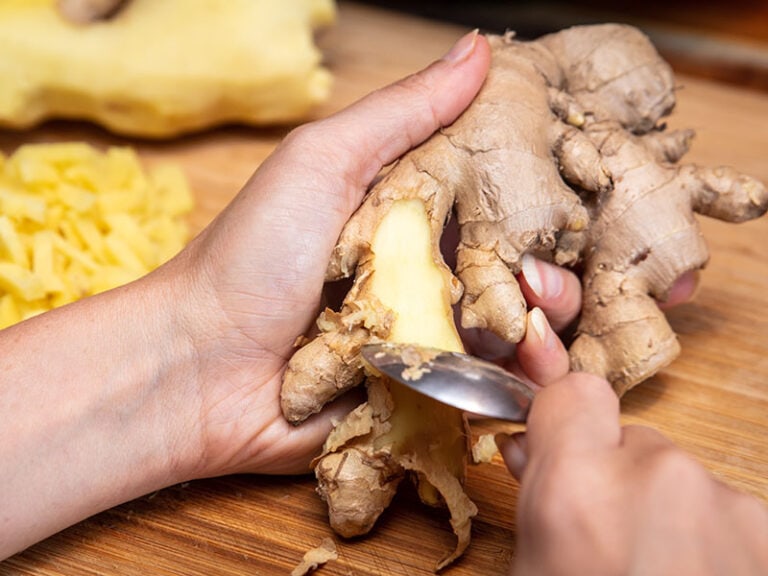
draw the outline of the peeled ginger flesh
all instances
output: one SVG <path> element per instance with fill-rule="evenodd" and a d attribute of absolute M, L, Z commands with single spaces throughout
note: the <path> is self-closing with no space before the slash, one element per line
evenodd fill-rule
<path fill-rule="evenodd" d="M 25 144 L 9 157 L 0 154 L 0 329 L 50 309 L 127 283 L 145 274 L 173 256 L 185 245 L 189 234 L 185 216 L 192 208 L 192 196 L 184 174 L 177 166 L 166 165 L 144 170 L 133 148 L 115 147 L 102 151 L 84 143 Z"/>

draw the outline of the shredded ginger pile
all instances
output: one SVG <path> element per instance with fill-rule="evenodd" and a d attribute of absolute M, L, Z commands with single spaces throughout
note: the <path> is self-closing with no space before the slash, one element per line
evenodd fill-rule
<path fill-rule="evenodd" d="M 7 158 L 0 153 L 0 329 L 50 309 L 129 282 L 147 273 L 177 253 L 189 239 L 185 216 L 192 208 L 192 196 L 184 174 L 178 167 L 167 165 L 145 170 L 132 148 L 116 147 L 101 151 L 86 143 L 25 144 Z"/>

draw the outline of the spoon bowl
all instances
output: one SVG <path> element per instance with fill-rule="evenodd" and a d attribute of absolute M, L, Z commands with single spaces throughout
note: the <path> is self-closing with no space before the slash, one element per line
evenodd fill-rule
<path fill-rule="evenodd" d="M 525 422 L 534 394 L 530 386 L 511 373 L 490 362 L 465 354 L 406 344 L 385 342 L 365 345 L 361 350 L 362 358 L 381 373 L 416 391 L 443 403 L 483 416 L 514 422 Z"/>

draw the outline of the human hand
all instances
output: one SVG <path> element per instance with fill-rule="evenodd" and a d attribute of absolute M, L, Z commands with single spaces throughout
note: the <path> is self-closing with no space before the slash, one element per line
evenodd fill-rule
<path fill-rule="evenodd" d="M 238 472 L 284 473 L 305 472 L 331 427 L 331 415 L 345 409 L 337 405 L 296 429 L 285 422 L 279 407 L 280 379 L 297 338 L 306 332 L 316 316 L 327 262 L 343 226 L 380 169 L 454 119 L 468 106 L 485 78 L 491 56 L 485 38 L 472 33 L 461 39 L 448 55 L 421 72 L 377 92 L 337 114 L 293 131 L 262 165 L 230 205 L 173 260 L 135 282 L 56 309 L 0 332 L 0 452 L 5 466 L 0 470 L 0 559 L 90 515 L 140 495 L 186 480 Z"/>
<path fill-rule="evenodd" d="M 606 381 L 590 375 L 573 373 L 558 379 L 553 371 L 533 402 L 526 433 L 499 442 L 507 466 L 521 482 L 518 503 L 518 542 L 513 574 L 533 575 L 697 574 L 737 574 L 768 574 L 768 509 L 754 498 L 735 492 L 713 478 L 701 465 L 650 427 L 619 425 L 619 400 Z"/>
<path fill-rule="evenodd" d="M 45 313 L 0 332 L 0 453 L 6 466 L 0 471 L 1 559 L 100 510 L 184 480 L 236 472 L 288 473 L 304 471 L 331 427 L 330 416 L 346 408 L 337 405 L 296 429 L 286 424 L 279 410 L 280 379 L 296 338 L 305 332 L 316 315 L 326 263 L 342 226 L 381 167 L 454 119 L 469 103 L 482 82 L 490 61 L 488 47 L 483 38 L 468 36 L 448 56 L 420 74 L 382 90 L 341 113 L 293 132 L 265 163 L 228 208 L 175 259 L 136 282 Z M 523 271 L 521 285 L 532 306 L 541 306 L 556 326 L 571 319 L 578 309 L 578 296 L 574 297 L 572 276 L 542 263 L 530 267 Z M 529 314 L 529 334 L 516 351 L 528 376 L 543 383 L 567 367 L 562 347 L 540 310 Z M 539 292 L 532 270 L 545 271 Z"/>
<path fill-rule="evenodd" d="M 204 454 L 204 458 L 185 457 L 198 465 L 185 474 L 196 477 L 237 472 L 283 473 L 304 471 L 331 427 L 331 421 L 352 406 L 343 398 L 298 428 L 288 425 L 280 413 L 278 399 L 281 377 L 296 342 L 316 318 L 326 264 L 341 229 L 381 168 L 456 118 L 470 102 L 482 83 L 490 58 L 486 40 L 472 33 L 463 39 L 452 54 L 421 73 L 369 97 L 340 114 L 295 130 L 260 168 L 229 207 L 177 259 L 156 275 L 186 279 L 183 286 L 187 311 L 185 319 L 197 356 L 207 361 L 196 374 L 186 395 L 198 401 L 199 408 L 184 426 L 190 433 L 187 454 Z M 573 275 L 556 271 L 564 278 L 557 294 L 538 295 L 528 290 L 529 301 L 540 306 L 558 328 L 576 315 L 580 298 Z M 560 345 L 554 337 L 550 353 L 529 338 L 518 346 L 518 357 L 531 360 L 529 378 L 538 379 L 537 368 L 547 366 Z M 531 317 L 542 324 L 540 312 Z"/>
<path fill-rule="evenodd" d="M 235 199 L 180 256 L 146 280 L 160 283 L 165 278 L 181 280 L 184 299 L 176 299 L 198 358 L 205 359 L 182 395 L 196 405 L 185 425 L 189 433 L 187 445 L 182 448 L 182 461 L 195 464 L 184 474 L 192 478 L 238 472 L 280 473 L 305 472 L 331 428 L 331 418 L 352 407 L 343 399 L 297 428 L 287 423 L 280 412 L 279 397 L 281 377 L 298 337 L 304 335 L 317 316 L 326 265 L 343 226 L 381 168 L 430 136 L 437 129 L 452 122 L 471 101 L 484 79 L 491 57 L 484 37 L 472 33 L 463 38 L 448 56 L 416 75 L 381 90 L 336 115 L 295 129 L 261 166 Z"/>

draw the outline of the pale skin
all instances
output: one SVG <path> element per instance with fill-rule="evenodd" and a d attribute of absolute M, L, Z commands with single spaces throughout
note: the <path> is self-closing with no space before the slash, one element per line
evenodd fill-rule
<path fill-rule="evenodd" d="M 297 428 L 286 423 L 279 409 L 280 379 L 295 342 L 317 316 L 326 263 L 342 227 L 381 168 L 457 117 L 478 91 L 489 65 L 489 50 L 483 38 L 470 34 L 428 69 L 373 94 L 340 113 L 293 131 L 254 175 L 234 201 L 176 259 L 133 284 L 45 314 L 0 332 L 0 558 L 5 558 L 97 512 L 164 487 L 191 479 L 243 472 L 265 474 L 304 473 L 331 427 L 331 419 L 353 406 L 345 397 Z M 703 563 L 717 557 L 726 568 L 736 555 L 759 566 L 759 543 L 767 541 L 768 519 L 761 503 L 723 488 L 696 464 L 648 430 L 627 433 L 619 428 L 617 403 L 605 382 L 583 375 L 568 375 L 567 355 L 555 332 L 573 320 L 579 309 L 579 286 L 574 276 L 548 264 L 528 260 L 519 280 L 530 307 L 527 337 L 518 345 L 514 368 L 544 387 L 535 401 L 527 440 L 506 440 L 502 449 L 513 473 L 521 478 L 518 565 L 523 574 L 629 573 L 649 556 Z M 698 529 L 658 534 L 654 518 L 681 494 L 698 510 Z M 557 488 L 585 475 L 624 506 L 585 509 L 582 496 Z M 690 482 L 681 486 L 654 453 L 677 454 Z M 552 545 L 570 554 L 566 572 L 550 566 Z M 601 530 L 609 530 L 616 553 L 602 556 Z M 684 278 L 672 301 L 686 299 L 694 283 Z M 576 419 L 570 405 L 576 400 L 590 407 Z M 625 462 L 646 460 L 641 477 Z M 714 531 L 726 527 L 730 530 L 719 543 Z M 587 527 L 588 538 L 572 530 L 574 526 Z M 680 510 L 677 523 L 694 522 Z"/>

